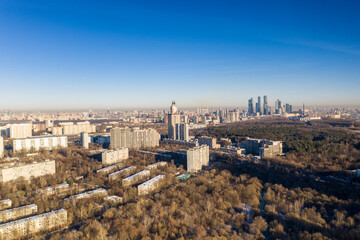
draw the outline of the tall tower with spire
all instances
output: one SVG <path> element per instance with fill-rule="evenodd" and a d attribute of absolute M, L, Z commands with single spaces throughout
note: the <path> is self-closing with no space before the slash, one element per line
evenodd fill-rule
<path fill-rule="evenodd" d="M 180 114 L 176 106 L 175 101 L 173 101 L 171 106 L 170 109 L 168 116 L 168 138 L 171 139 L 176 139 L 176 124 L 180 124 L 181 123 Z"/>

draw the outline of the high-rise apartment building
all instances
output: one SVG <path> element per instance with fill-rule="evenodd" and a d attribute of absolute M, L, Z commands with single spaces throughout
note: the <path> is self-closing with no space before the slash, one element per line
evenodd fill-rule
<path fill-rule="evenodd" d="M 254 111 L 253 98 L 250 98 L 248 101 L 248 113 L 250 114 L 254 114 Z"/>
<path fill-rule="evenodd" d="M 209 162 L 209 146 L 207 145 L 204 145 L 197 147 L 187 150 L 187 171 L 192 172 L 200 171 L 201 170 L 203 166 L 208 166 Z"/>
<path fill-rule="evenodd" d="M 89 148 L 89 143 L 90 141 L 88 133 L 84 132 L 80 133 L 80 142 L 81 146 L 85 148 Z"/>
<path fill-rule="evenodd" d="M 96 126 L 88 121 L 83 121 L 85 122 L 79 122 L 75 124 L 72 122 L 65 122 L 59 123 L 60 127 L 53 127 L 52 130 L 52 134 L 55 135 L 76 135 L 81 133 L 82 132 L 90 133 L 95 132 L 96 132 Z"/>
<path fill-rule="evenodd" d="M 168 138 L 171 139 L 176 140 L 176 124 L 180 124 L 181 123 L 180 114 L 176 106 L 175 101 L 173 101 L 171 107 L 170 106 L 170 111 L 168 115 Z"/>
<path fill-rule="evenodd" d="M 232 110 L 234 111 L 229 111 L 228 114 L 228 118 L 229 122 L 235 122 L 239 121 L 239 111 L 236 109 Z"/>
<path fill-rule="evenodd" d="M 186 123 L 182 123 L 180 124 L 176 124 L 175 127 L 176 133 L 175 140 L 189 141 L 189 125 Z"/>
<path fill-rule="evenodd" d="M 0 136 L 0 158 L 2 158 L 4 154 L 4 144 L 3 137 Z"/>
<path fill-rule="evenodd" d="M 129 148 L 133 148 L 137 149 L 144 148 L 149 148 L 159 146 L 160 134 L 156 130 L 149 128 L 150 129 L 130 128 L 127 127 L 123 128 L 114 128 L 110 130 L 110 149 Z"/>
<path fill-rule="evenodd" d="M 7 137 L 10 138 L 24 138 L 31 137 L 32 135 L 32 124 L 30 123 L 24 123 L 20 124 L 10 124 L 7 130 Z"/>

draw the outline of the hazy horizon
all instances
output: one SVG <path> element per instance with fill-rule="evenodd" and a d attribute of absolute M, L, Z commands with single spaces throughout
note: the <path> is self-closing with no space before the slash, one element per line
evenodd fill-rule
<path fill-rule="evenodd" d="M 8 111 L 15 113 L 21 113 L 25 112 L 30 113 L 34 113 L 38 112 L 45 113 L 50 113 L 73 112 L 87 112 L 91 109 L 94 112 L 103 112 L 107 111 L 108 107 L 98 108 L 94 108 L 90 107 L 88 108 L 62 108 L 54 109 L 56 108 L 50 109 L 45 108 L 39 109 L 0 109 L 0 113 Z M 184 106 L 176 104 L 180 111 L 190 111 L 202 108 L 206 108 L 210 110 L 217 110 L 221 108 L 224 109 L 237 109 L 235 108 L 247 110 L 247 106 L 236 105 L 230 106 Z M 164 110 L 168 111 L 171 103 L 167 106 L 139 107 L 131 107 L 133 106 L 125 107 L 116 107 L 110 108 L 108 109 L 113 112 L 120 111 L 118 112 L 125 111 L 131 111 L 138 110 L 136 111 Z M 317 108 L 321 109 L 321 108 L 325 109 L 336 108 L 360 108 L 360 104 L 358 105 L 305 105 L 306 110 L 310 108 L 312 109 Z M 302 109 L 302 105 L 292 105 L 294 111 Z M 270 107 L 274 108 L 274 104 L 269 104 Z"/>

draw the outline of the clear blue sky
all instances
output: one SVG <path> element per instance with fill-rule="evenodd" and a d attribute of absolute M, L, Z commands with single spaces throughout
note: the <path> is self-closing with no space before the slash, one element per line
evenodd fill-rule
<path fill-rule="evenodd" d="M 52 109 L 140 107 L 168 107 L 173 99 L 181 106 L 246 106 L 248 98 L 267 94 L 272 105 L 277 98 L 295 105 L 303 103 L 309 105 L 340 104 L 360 104 L 360 1 L 288 1 L 183 1 L 85 1 L 68 0 L 56 1 L 0 0 L 0 109 Z"/>

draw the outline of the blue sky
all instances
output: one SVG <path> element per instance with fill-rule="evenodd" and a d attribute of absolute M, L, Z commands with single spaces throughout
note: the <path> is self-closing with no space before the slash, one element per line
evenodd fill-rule
<path fill-rule="evenodd" d="M 145 107 L 166 107 L 175 99 L 180 106 L 246 106 L 248 98 L 267 94 L 272 104 L 277 98 L 295 105 L 331 105 L 360 104 L 360 1 L 183 1 L 67 1 L 31 1 L 1 0 L 0 5 L 0 109 L 57 109 Z"/>

